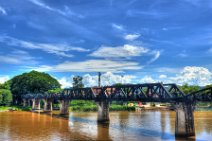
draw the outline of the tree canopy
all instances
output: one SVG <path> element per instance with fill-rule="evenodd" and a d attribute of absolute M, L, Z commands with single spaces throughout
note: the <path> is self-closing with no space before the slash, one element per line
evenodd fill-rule
<path fill-rule="evenodd" d="M 183 84 L 185 85 L 180 86 L 180 88 L 185 94 L 189 94 L 196 91 L 200 90 L 200 87 L 198 86 L 190 86 L 187 84 Z"/>
<path fill-rule="evenodd" d="M 42 93 L 47 92 L 50 90 L 52 90 L 60 88 L 60 85 L 58 81 L 54 78 L 48 74 L 47 73 L 43 73 L 35 71 L 32 71 L 28 73 L 24 73 L 20 75 L 16 76 L 13 78 L 11 80 L 10 88 L 13 94 L 14 98 L 20 98 L 22 94 L 33 93 Z"/>
<path fill-rule="evenodd" d="M 12 94 L 10 90 L 6 89 L 0 89 L 0 105 L 9 105 L 11 103 L 12 99 Z"/>
<path fill-rule="evenodd" d="M 82 83 L 83 77 L 79 76 L 75 76 L 74 78 L 73 76 L 73 88 L 83 88 L 84 86 L 83 81 Z"/>

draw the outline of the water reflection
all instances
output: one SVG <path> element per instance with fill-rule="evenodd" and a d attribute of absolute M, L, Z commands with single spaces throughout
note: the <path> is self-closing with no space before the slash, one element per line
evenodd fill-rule
<path fill-rule="evenodd" d="M 179 141 L 184 140 L 193 141 L 198 140 L 196 141 L 210 140 L 212 137 L 212 112 L 194 112 L 195 120 L 196 134 L 196 138 L 192 138 L 186 139 L 179 138 L 175 139 L 174 133 L 175 129 L 175 113 L 167 111 L 151 111 L 147 112 L 110 112 L 110 123 L 102 124 L 98 124 L 96 120 L 97 118 L 97 113 L 94 112 L 70 113 L 70 115 L 65 117 L 59 117 L 57 112 L 52 113 L 44 114 L 25 112 L 14 112 L 0 113 L 0 140 L 40 140 L 97 140 L 137 140 L 148 141 L 146 140 L 157 141 L 161 140 L 168 141 L 173 140 Z"/>

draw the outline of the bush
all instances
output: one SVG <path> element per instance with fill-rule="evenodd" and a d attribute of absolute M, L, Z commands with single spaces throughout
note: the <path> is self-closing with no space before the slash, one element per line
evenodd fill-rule
<path fill-rule="evenodd" d="M 118 105 L 112 104 L 110 107 L 110 111 L 135 111 L 135 107 L 134 106 L 130 107 L 125 105 Z"/>
<path fill-rule="evenodd" d="M 12 101 L 12 94 L 10 90 L 4 89 L 0 89 L 0 105 L 9 105 Z"/>
<path fill-rule="evenodd" d="M 75 111 L 85 111 L 83 112 L 90 111 L 97 111 L 98 109 L 98 108 L 95 102 L 91 101 L 81 100 L 72 100 L 70 106 L 71 104 L 70 110 Z M 130 107 L 126 105 L 121 105 L 113 103 L 113 104 L 110 105 L 110 111 L 135 111 L 135 106 Z"/>

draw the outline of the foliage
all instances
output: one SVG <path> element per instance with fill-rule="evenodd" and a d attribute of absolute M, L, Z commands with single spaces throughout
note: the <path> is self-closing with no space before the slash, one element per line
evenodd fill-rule
<path fill-rule="evenodd" d="M 57 88 L 55 89 L 48 90 L 48 93 L 52 94 L 51 93 L 53 94 L 56 93 L 59 93 L 63 91 L 64 90 L 60 88 Z"/>
<path fill-rule="evenodd" d="M 70 110 L 75 111 L 97 111 L 98 109 L 98 108 L 95 102 L 91 101 L 79 100 L 73 100 L 72 99 L 71 104 Z M 110 107 L 110 111 L 135 111 L 135 106 L 131 107 L 127 106 L 127 105 L 111 104 Z"/>
<path fill-rule="evenodd" d="M 6 89 L 0 89 L 0 105 L 9 105 L 11 103 L 12 99 L 12 94 L 10 90 Z"/>
<path fill-rule="evenodd" d="M 200 87 L 198 86 L 190 86 L 187 84 L 183 84 L 185 85 L 180 86 L 180 88 L 185 94 L 189 94 L 196 91 L 200 90 Z"/>
<path fill-rule="evenodd" d="M 208 85 L 204 86 L 207 88 L 212 88 L 212 84 Z"/>
<path fill-rule="evenodd" d="M 29 107 L 17 106 L 0 106 L 0 111 L 6 111 L 10 110 L 21 111 L 31 111 L 32 109 L 32 108 L 28 106 Z"/>
<path fill-rule="evenodd" d="M 121 83 L 117 83 L 112 86 L 120 87 L 124 85 Z"/>
<path fill-rule="evenodd" d="M 21 96 L 22 94 L 33 93 L 42 93 L 46 92 L 50 90 L 54 90 L 60 88 L 60 85 L 58 81 L 54 78 L 48 74 L 35 71 L 32 71 L 28 73 L 24 73 L 20 75 L 16 76 L 15 77 L 11 79 L 11 83 L 10 87 L 13 94 L 13 98 L 19 102 L 21 101 Z"/>
<path fill-rule="evenodd" d="M 82 83 L 83 77 L 79 76 L 75 76 L 74 78 L 73 76 L 73 88 L 83 88 L 84 86 L 83 81 Z"/>
<path fill-rule="evenodd" d="M 125 105 L 119 105 L 113 104 L 111 105 L 110 106 L 110 111 L 135 111 L 135 106 L 130 106 L 132 107 Z"/>
<path fill-rule="evenodd" d="M 11 81 L 8 81 L 2 84 L 0 84 L 0 89 L 8 89 L 9 91 L 10 87 Z"/>

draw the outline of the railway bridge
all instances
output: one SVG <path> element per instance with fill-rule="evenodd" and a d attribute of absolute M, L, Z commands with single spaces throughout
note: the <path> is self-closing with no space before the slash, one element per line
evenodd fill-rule
<path fill-rule="evenodd" d="M 171 103 L 175 105 L 176 116 L 175 125 L 175 136 L 182 136 L 187 137 L 195 135 L 194 118 L 193 113 L 195 104 L 198 102 L 212 102 L 212 87 L 203 89 L 190 94 L 186 95 L 180 90 L 176 84 L 149 83 L 145 84 L 132 84 L 117 86 L 92 87 L 84 88 L 73 88 L 65 89 L 60 93 L 50 94 L 46 93 L 42 94 L 41 93 L 33 94 L 29 93 L 22 96 L 24 106 L 31 106 L 31 100 L 32 102 L 32 110 L 40 109 L 40 101 L 43 100 L 44 102 L 44 111 L 52 111 L 52 105 L 54 100 L 60 100 L 60 114 L 68 114 L 69 112 L 68 108 L 70 100 L 94 100 L 98 107 L 98 122 L 109 122 L 109 109 L 111 101 L 135 101 L 150 102 Z"/>

